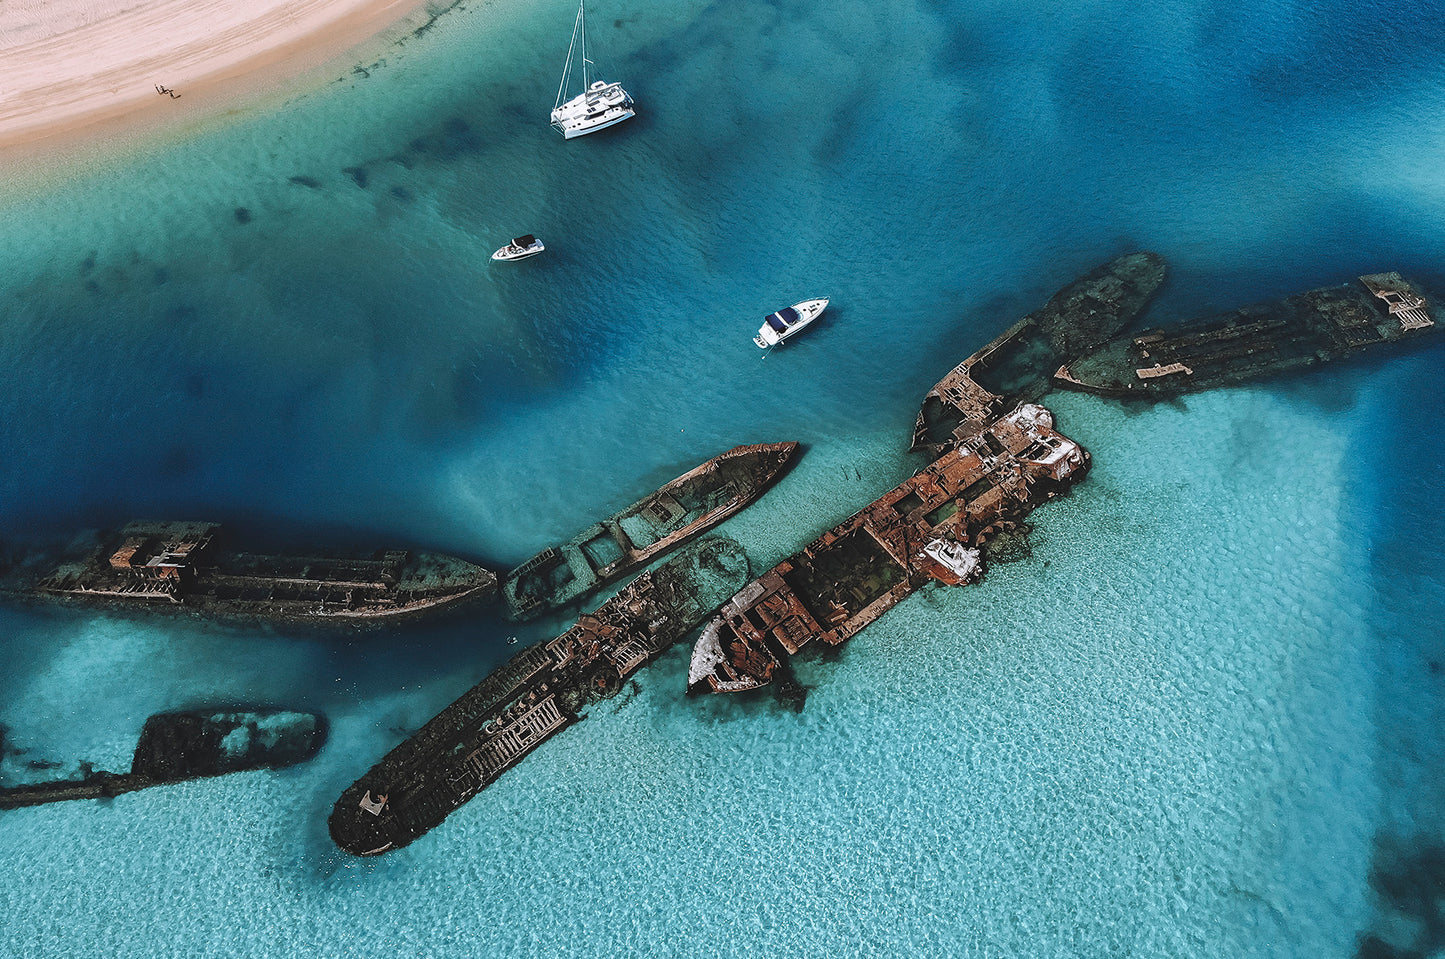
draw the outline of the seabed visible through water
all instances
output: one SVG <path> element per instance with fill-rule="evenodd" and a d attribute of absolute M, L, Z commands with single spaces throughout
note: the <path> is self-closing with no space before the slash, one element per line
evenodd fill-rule
<path fill-rule="evenodd" d="M 1173 271 L 1148 320 L 1182 319 L 1392 268 L 1443 291 L 1439 140 L 1445 19 L 1418 5 L 1074 4 L 598 5 L 591 44 L 639 102 L 637 118 L 569 143 L 545 125 L 573 11 L 548 0 L 460 7 L 315 93 L 97 161 L 88 171 L 0 186 L 0 541 L 6 551 L 138 517 L 220 520 L 264 539 L 411 543 L 505 569 L 733 444 L 799 439 L 808 449 L 780 486 L 722 528 L 764 569 L 896 484 L 919 464 L 905 452 L 919 398 L 940 375 L 1082 271 L 1132 248 L 1161 252 Z M 146 714 L 208 701 L 275 702 L 326 714 L 331 739 L 309 764 L 1 815 L 0 953 L 28 957 L 475 955 L 1355 956 L 1369 934 L 1396 948 L 1439 949 L 1409 903 L 1440 888 L 1443 619 L 1439 502 L 1445 461 L 1432 439 L 1439 346 L 1149 408 L 1054 394 L 1059 429 L 1093 452 L 1093 473 L 1071 496 L 1036 510 L 1026 546 L 974 588 L 918 593 L 830 658 L 795 663 L 808 697 L 800 714 L 767 700 L 685 700 L 686 642 L 419 841 L 374 863 L 338 853 L 324 817 L 346 784 L 514 649 L 557 632 L 557 621 L 522 632 L 492 616 L 338 637 L 29 607 L 0 609 L 0 720 L 17 761 L 123 763 Z M 815 328 L 764 360 L 749 340 L 765 312 L 822 294 L 833 302 Z M 527 231 L 547 241 L 543 257 L 492 265 L 490 251 Z"/>

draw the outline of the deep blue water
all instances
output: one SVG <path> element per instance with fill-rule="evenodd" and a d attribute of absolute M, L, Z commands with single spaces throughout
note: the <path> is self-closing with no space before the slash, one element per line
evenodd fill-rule
<path fill-rule="evenodd" d="M 573 14 L 564 1 L 455 7 L 420 37 L 393 32 L 317 91 L 0 185 L 0 546 L 9 551 L 140 516 L 222 519 L 257 543 L 370 542 L 438 548 L 504 569 L 732 444 L 797 438 L 808 451 L 778 488 L 727 526 L 761 571 L 896 483 L 919 465 L 904 453 L 918 398 L 941 374 L 1076 275 L 1131 248 L 1163 253 L 1173 272 L 1149 319 L 1162 323 L 1394 268 L 1444 293 L 1445 9 L 1435 2 L 1213 3 L 604 3 L 590 10 L 594 57 L 638 98 L 639 116 L 614 130 L 567 143 L 545 125 Z M 798 664 L 811 693 L 801 714 L 761 701 L 685 701 L 681 647 L 424 838 L 379 862 L 343 857 L 325 836 L 325 814 L 347 783 L 522 642 L 546 638 L 558 622 L 517 629 L 487 615 L 343 637 L 36 608 L 0 609 L 0 709 L 14 777 L 30 758 L 122 768 L 146 714 L 206 701 L 274 702 L 326 712 L 333 738 L 310 764 L 0 815 L 0 954 L 26 956 L 668 955 L 1355 956 L 1364 939 L 1439 950 L 1404 904 L 1444 889 L 1445 601 L 1436 388 L 1445 345 L 1144 409 L 1070 395 L 1050 398 L 1061 429 L 1093 450 L 1095 471 L 1073 495 L 1038 512 L 1028 557 L 994 566 L 979 588 L 919 593 L 830 659 Z M 764 312 L 816 294 L 834 303 L 807 337 L 763 360 L 749 339 Z M 489 252 L 523 231 L 544 238 L 545 256 L 494 266 Z"/>

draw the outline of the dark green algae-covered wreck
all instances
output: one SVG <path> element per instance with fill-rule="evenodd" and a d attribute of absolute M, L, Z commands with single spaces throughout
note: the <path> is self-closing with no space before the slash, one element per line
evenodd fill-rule
<path fill-rule="evenodd" d="M 581 710 L 590 702 L 616 695 L 624 682 L 698 624 L 748 580 L 748 562 L 742 548 L 730 539 L 715 537 L 691 545 L 666 562 L 632 581 L 610 600 L 552 641 L 523 650 L 433 718 L 416 734 L 398 745 L 340 796 L 328 820 L 330 835 L 341 849 L 357 855 L 376 855 L 407 844 L 431 829 L 554 734 L 581 718 Z"/>
<path fill-rule="evenodd" d="M 253 708 L 242 710 L 187 710 L 151 715 L 144 724 L 128 774 L 94 770 L 83 764 L 81 777 L 0 788 L 0 810 L 78 799 L 107 798 L 157 785 L 262 768 L 280 768 L 307 760 L 321 748 L 328 732 L 325 719 L 317 714 L 272 708 Z"/>
<path fill-rule="evenodd" d="M 1130 325 L 1143 311 L 1166 278 L 1165 259 L 1152 252 L 1134 252 L 1119 257 L 1088 272 L 1054 294 L 1043 307 L 1026 315 L 958 364 L 927 393 L 916 422 L 911 448 L 937 456 L 985 429 L 1018 403 L 1038 401 L 1050 388 L 1049 373 L 1064 363 L 1096 348 Z"/>
<path fill-rule="evenodd" d="M 1316 366 L 1383 345 L 1402 343 L 1433 333 L 1438 327 L 1431 315 L 1435 307 L 1425 293 L 1397 272 L 1363 275 L 1354 283 L 1312 290 L 1171 326 L 1116 336 L 1056 370 L 1053 382 L 1059 387 L 1113 398 L 1155 400 L 1244 382 Z"/>
<path fill-rule="evenodd" d="M 583 530 L 566 543 L 546 548 L 503 577 L 500 590 L 510 617 L 526 621 L 555 609 L 577 603 L 590 594 L 662 558 L 667 553 L 698 536 L 754 502 L 781 476 L 799 448 L 798 442 L 789 442 L 737 446 L 690 470 L 612 516 Z"/>

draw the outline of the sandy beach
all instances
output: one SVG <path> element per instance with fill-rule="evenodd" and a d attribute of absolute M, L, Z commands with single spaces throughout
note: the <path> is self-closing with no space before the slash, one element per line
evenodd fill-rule
<path fill-rule="evenodd" d="M 123 121 L 163 123 L 167 120 L 230 107 L 233 93 L 293 77 L 329 62 L 423 7 L 424 0 L 49 0 L 12 0 L 0 5 L 0 147 L 53 144 Z"/>

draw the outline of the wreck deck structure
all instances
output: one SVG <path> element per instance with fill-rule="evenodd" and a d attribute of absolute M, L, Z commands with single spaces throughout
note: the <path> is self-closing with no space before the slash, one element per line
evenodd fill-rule
<path fill-rule="evenodd" d="M 705 618 L 748 579 L 747 556 L 734 541 L 717 537 L 693 544 L 658 567 L 634 579 L 613 598 L 552 641 L 523 650 L 432 719 L 419 732 L 396 747 L 342 794 L 329 817 L 330 835 L 341 849 L 357 855 L 376 855 L 407 844 L 435 826 L 557 732 L 580 719 L 585 704 L 614 695 L 627 680 Z"/>
<path fill-rule="evenodd" d="M 782 661 L 815 640 L 836 647 L 876 620 L 894 605 L 929 581 L 962 586 L 980 574 L 980 547 L 994 534 L 1014 527 L 1038 504 L 1057 495 L 1084 476 L 1089 462 L 1088 451 L 1053 429 L 1053 416 L 1043 407 L 1025 403 L 967 437 L 918 473 L 737 592 L 708 625 L 693 650 L 688 679 L 688 692 L 741 692 L 770 684 Z"/>
<path fill-rule="evenodd" d="M 1060 387 L 1116 398 L 1161 398 L 1224 386 L 1321 364 L 1370 348 L 1422 336 L 1436 329 L 1428 297 L 1396 271 L 1362 276 L 1353 284 L 1314 290 L 1188 322 L 1178 327 L 1115 337 L 1090 353 L 1057 369 L 1053 381 Z"/>
<path fill-rule="evenodd" d="M 214 544 L 220 525 L 206 522 L 136 522 L 102 540 L 87 558 L 64 563 L 33 586 L 38 593 L 95 605 L 116 606 L 153 604 L 182 607 L 206 614 L 286 622 L 366 621 L 416 614 L 465 600 L 486 598 L 496 590 L 496 574 L 460 559 L 423 552 L 384 549 L 360 557 L 269 555 L 224 551 Z"/>
<path fill-rule="evenodd" d="M 564 544 L 545 549 L 504 576 L 501 588 L 511 618 L 524 621 L 577 601 L 613 581 L 652 562 L 746 507 L 775 483 L 798 449 L 797 442 L 738 446 L 690 470 L 611 517 L 587 528 Z"/>
<path fill-rule="evenodd" d="M 1044 307 L 1024 317 L 955 367 L 926 394 L 915 425 L 911 449 L 936 455 L 980 430 L 1017 402 L 1035 402 L 1050 389 L 1049 373 L 1068 360 L 1095 349 L 1133 322 L 1148 304 L 1166 277 L 1166 263 L 1157 253 L 1141 252 L 1124 255 L 1082 276 L 1055 294 Z"/>

